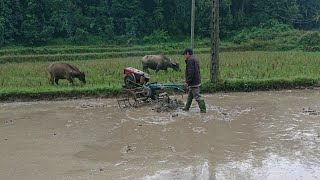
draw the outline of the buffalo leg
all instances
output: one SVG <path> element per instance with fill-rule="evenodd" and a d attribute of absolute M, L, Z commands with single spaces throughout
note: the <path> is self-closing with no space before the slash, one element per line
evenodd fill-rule
<path fill-rule="evenodd" d="M 158 64 L 156 68 L 156 73 L 160 70 L 160 66 Z"/>
<path fill-rule="evenodd" d="M 74 85 L 74 79 L 71 77 L 68 78 L 69 84 Z"/>
<path fill-rule="evenodd" d="M 53 77 L 49 77 L 49 83 L 52 85 L 54 85 L 54 78 Z"/>
<path fill-rule="evenodd" d="M 143 71 L 147 73 L 150 73 L 148 69 L 148 67 L 143 67 Z"/>
<path fill-rule="evenodd" d="M 54 80 L 57 85 L 60 85 L 58 83 L 59 79 L 57 78 L 54 79 Z"/>
<path fill-rule="evenodd" d="M 48 77 L 49 80 L 49 84 L 54 85 L 54 75 L 50 72 L 49 74 L 48 72 L 49 78 Z"/>
<path fill-rule="evenodd" d="M 49 81 L 51 85 L 54 85 L 54 79 L 52 78 L 50 78 Z"/>

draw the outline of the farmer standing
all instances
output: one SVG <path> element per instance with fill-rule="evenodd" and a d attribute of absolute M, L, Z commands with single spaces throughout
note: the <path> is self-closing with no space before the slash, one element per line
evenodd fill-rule
<path fill-rule="evenodd" d="M 205 102 L 201 95 L 200 94 L 201 78 L 200 73 L 200 68 L 199 63 L 195 56 L 193 54 L 193 50 L 190 48 L 185 48 L 182 54 L 184 56 L 186 65 L 185 77 L 185 81 L 184 86 L 188 88 L 188 97 L 187 102 L 185 106 L 182 110 L 184 111 L 188 111 L 192 103 L 193 98 L 197 101 L 200 109 L 201 114 L 202 113 L 206 113 L 206 107 Z"/>

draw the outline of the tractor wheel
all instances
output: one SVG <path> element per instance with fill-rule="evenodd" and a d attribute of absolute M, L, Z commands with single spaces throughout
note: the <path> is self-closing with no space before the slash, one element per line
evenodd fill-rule
<path fill-rule="evenodd" d="M 134 74 L 132 73 L 127 75 L 126 75 L 124 79 L 124 83 L 126 88 L 130 89 L 133 88 L 136 82 L 136 79 Z"/>
<path fill-rule="evenodd" d="M 134 91 L 128 90 L 127 93 L 128 103 L 129 101 L 130 106 L 135 107 L 137 107 L 137 100 L 136 93 Z"/>

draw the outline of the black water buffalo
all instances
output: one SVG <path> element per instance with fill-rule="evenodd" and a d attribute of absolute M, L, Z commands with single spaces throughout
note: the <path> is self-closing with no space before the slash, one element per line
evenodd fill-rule
<path fill-rule="evenodd" d="M 148 72 L 149 72 L 148 68 L 155 70 L 156 70 L 157 73 L 159 70 L 163 70 L 167 71 L 167 68 L 171 68 L 177 71 L 180 70 L 179 63 L 177 62 L 172 62 L 171 59 L 168 58 L 163 55 L 145 55 L 142 59 L 142 61 L 143 71 Z"/>
<path fill-rule="evenodd" d="M 58 62 L 53 62 L 48 66 L 49 82 L 53 85 L 54 85 L 54 81 L 58 86 L 58 83 L 59 79 L 66 79 L 70 82 L 69 83 L 73 85 L 74 81 L 74 78 L 78 78 L 84 85 L 86 82 L 85 77 L 85 73 L 80 71 L 77 67 L 66 63 Z"/>

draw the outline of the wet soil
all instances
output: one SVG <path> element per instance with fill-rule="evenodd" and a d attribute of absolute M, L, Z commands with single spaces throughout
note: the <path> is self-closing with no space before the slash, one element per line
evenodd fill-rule
<path fill-rule="evenodd" d="M 180 109 L 184 107 L 185 103 L 184 104 L 183 100 L 178 99 L 174 98 L 168 98 L 168 100 L 157 101 L 150 104 L 154 105 L 153 106 L 152 110 L 153 110 L 159 113 L 164 112 L 173 112 L 180 108 Z"/>
<path fill-rule="evenodd" d="M 119 108 L 116 99 L 82 99 L 62 101 L 48 101 L 26 102 L 0 103 L 0 179 L 134 179 L 285 179 L 318 179 L 320 172 L 320 90 L 286 90 L 278 91 L 239 93 L 218 93 L 204 96 L 207 104 L 207 114 L 200 113 L 196 102 L 194 101 L 189 112 L 180 111 L 177 103 L 172 107 L 161 109 L 168 104 L 152 105 L 145 105 L 138 108 Z M 175 99 L 185 101 L 187 97 Z"/>

